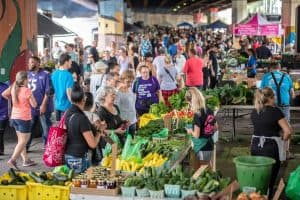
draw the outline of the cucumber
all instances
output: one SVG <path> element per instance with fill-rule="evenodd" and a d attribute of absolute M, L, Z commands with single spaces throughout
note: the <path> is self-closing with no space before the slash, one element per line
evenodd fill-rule
<path fill-rule="evenodd" d="M 44 181 L 45 180 L 40 177 L 34 172 L 30 171 L 29 174 L 29 175 L 35 182 L 39 183 L 43 183 Z"/>

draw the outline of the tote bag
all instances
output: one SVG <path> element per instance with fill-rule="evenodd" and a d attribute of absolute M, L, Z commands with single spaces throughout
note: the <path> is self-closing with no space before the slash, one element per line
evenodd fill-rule
<path fill-rule="evenodd" d="M 50 127 L 47 140 L 45 151 L 43 156 L 43 160 L 46 166 L 50 167 L 54 167 L 58 166 L 63 165 L 64 161 L 65 145 L 66 145 L 67 135 L 67 129 L 64 128 L 65 121 L 65 117 L 66 111 L 65 113 L 62 117 L 58 125 Z"/>

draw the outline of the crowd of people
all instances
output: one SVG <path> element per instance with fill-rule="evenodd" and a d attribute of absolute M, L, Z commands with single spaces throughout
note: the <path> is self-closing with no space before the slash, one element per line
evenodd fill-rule
<path fill-rule="evenodd" d="M 0 96 L 0 154 L 4 155 L 4 147 L 3 134 L 10 121 L 17 133 L 18 142 L 11 157 L 7 163 L 11 167 L 18 169 L 17 161 L 18 157 L 22 157 L 24 167 L 31 166 L 37 164 L 29 158 L 27 153 L 30 148 L 32 137 L 33 128 L 38 121 L 41 126 L 43 143 L 45 146 L 49 129 L 54 121 L 59 121 L 64 117 L 67 130 L 67 139 L 65 157 L 65 163 L 80 172 L 84 171 L 89 165 L 90 161 L 97 165 L 102 159 L 102 149 L 105 145 L 104 137 L 115 134 L 123 144 L 125 140 L 125 132 L 134 136 L 137 129 L 138 120 L 141 115 L 148 113 L 151 105 L 160 101 L 170 106 L 168 98 L 184 87 L 190 87 L 186 97 L 191 110 L 195 112 L 192 128 L 186 131 L 195 138 L 203 137 L 203 124 L 205 120 L 204 116 L 213 112 L 205 106 L 205 99 L 200 90 L 217 87 L 220 81 L 221 73 L 219 62 L 232 47 L 232 38 L 225 33 L 204 31 L 166 29 L 157 27 L 145 29 L 145 34 L 129 33 L 125 44 L 118 47 L 114 41 L 102 52 L 98 52 L 96 40 L 91 46 L 84 48 L 81 42 L 75 44 L 67 44 L 64 51 L 57 42 L 51 52 L 47 49 L 41 58 L 34 56 L 30 57 L 28 63 L 28 71 L 17 72 L 15 83 L 0 83 Z M 283 130 L 284 134 L 283 138 L 288 139 L 291 131 L 289 127 L 289 100 L 293 97 L 292 82 L 289 75 L 280 72 L 278 68 L 274 68 L 272 74 L 266 74 L 263 80 L 262 88 L 268 86 L 273 89 L 262 89 L 257 92 L 255 103 L 255 109 L 251 116 L 254 126 L 254 133 L 251 151 L 252 155 L 263 155 L 272 157 L 277 161 L 272 172 L 276 178 L 280 164 L 279 153 L 273 151 L 276 145 L 272 139 L 279 136 L 279 130 Z M 255 77 L 257 65 L 256 58 L 269 59 L 272 55 L 264 39 L 261 44 L 254 38 L 248 38 L 240 41 L 239 53 L 248 59 L 245 69 L 249 78 Z M 213 146 L 210 138 L 204 147 L 198 150 L 198 158 L 202 160 L 209 160 Z M 52 59 L 56 64 L 56 68 L 52 69 L 46 66 Z M 93 149 L 91 159 L 88 154 L 89 149 Z M 261 141 L 264 137 L 264 144 L 260 147 Z M 278 87 L 282 95 L 278 96 Z M 215 121 L 215 130 L 219 127 Z M 55 112 L 55 120 L 51 117 Z M 280 109 L 273 107 L 277 104 Z"/>

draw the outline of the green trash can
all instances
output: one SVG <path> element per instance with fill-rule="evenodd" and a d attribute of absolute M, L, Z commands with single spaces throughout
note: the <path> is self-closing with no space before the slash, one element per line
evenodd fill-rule
<path fill-rule="evenodd" d="M 263 194 L 267 194 L 268 187 L 271 176 L 272 167 L 275 162 L 275 160 L 271 158 L 267 157 L 259 156 L 240 156 L 233 159 L 233 161 L 236 166 L 236 172 L 238 181 L 240 185 L 241 190 L 243 190 L 243 187 L 255 187 L 256 191 L 260 191 L 262 195 Z"/>

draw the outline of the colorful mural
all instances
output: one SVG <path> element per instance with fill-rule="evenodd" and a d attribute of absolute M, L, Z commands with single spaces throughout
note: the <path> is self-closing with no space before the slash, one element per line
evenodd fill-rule
<path fill-rule="evenodd" d="M 26 4 L 24 0 L 1 0 L 0 7 L 0 25 L 1 29 L 0 40 L 0 82 L 4 82 L 10 80 L 11 82 L 14 81 L 15 75 L 18 71 L 22 70 L 26 70 L 26 65 L 28 57 L 35 51 L 36 37 L 37 29 L 36 4 L 36 0 L 26 0 Z"/>

